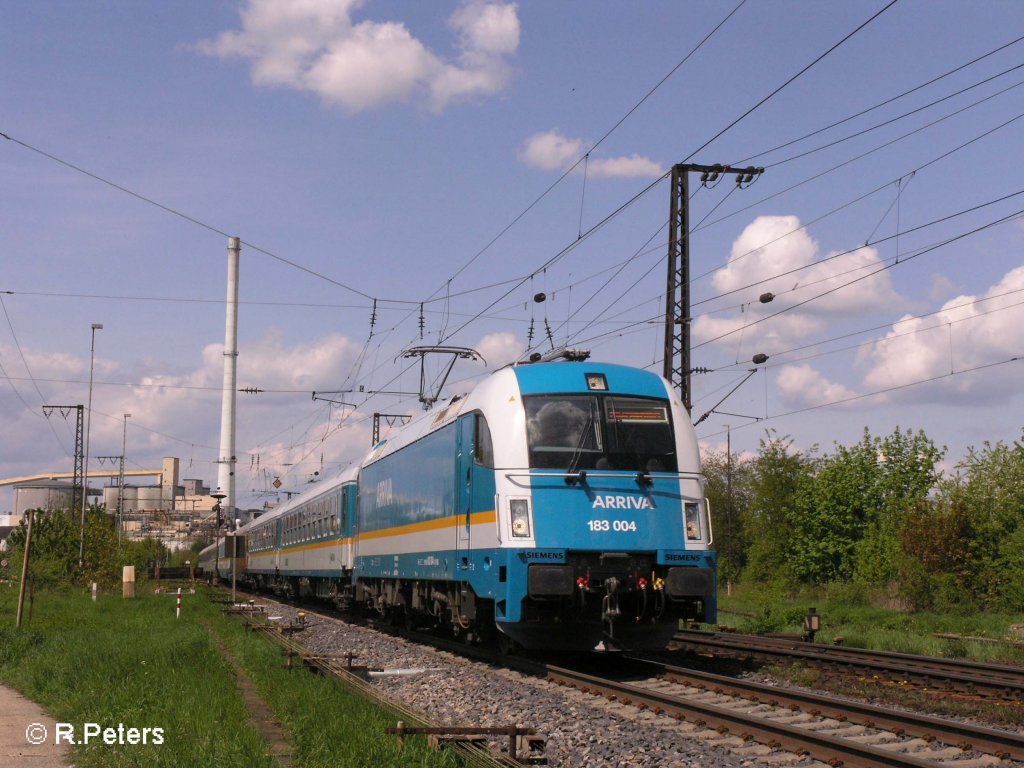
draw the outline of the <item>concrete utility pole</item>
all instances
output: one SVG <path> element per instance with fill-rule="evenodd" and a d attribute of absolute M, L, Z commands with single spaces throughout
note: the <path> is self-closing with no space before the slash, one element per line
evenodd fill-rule
<path fill-rule="evenodd" d="M 88 470 L 92 399 L 95 350 L 95 339 L 96 331 L 104 328 L 103 323 L 92 323 L 91 328 L 91 345 L 88 402 L 86 414 L 84 458 L 84 483 L 81 510 L 81 528 L 80 537 L 79 568 L 83 568 L 84 556 L 84 544 L 85 522 L 87 509 L 88 485 Z"/>
<path fill-rule="evenodd" d="M 120 465 L 117 512 L 118 522 L 118 536 L 120 541 L 123 525 L 124 497 L 124 468 L 126 452 L 126 441 L 127 419 L 131 417 L 131 413 L 126 413 L 122 415 L 124 420 L 123 433 L 123 440 L 121 460 Z"/>
<path fill-rule="evenodd" d="M 690 312 L 689 185 L 688 179 L 691 172 L 702 172 L 701 181 L 703 185 L 714 184 L 724 174 L 736 175 L 737 188 L 749 184 L 765 170 L 756 167 L 736 168 L 725 165 L 704 165 L 685 163 L 673 166 L 671 174 L 670 225 L 668 255 L 663 376 L 679 389 L 683 403 L 688 413 L 692 410 L 690 330 L 691 320 Z"/>
<path fill-rule="evenodd" d="M 220 451 L 218 462 L 218 492 L 225 494 L 222 510 L 226 519 L 233 520 L 235 516 L 235 424 L 236 402 L 237 348 L 238 301 L 239 283 L 240 242 L 239 237 L 230 237 L 228 248 L 228 265 L 225 345 L 223 353 L 224 359 Z"/>

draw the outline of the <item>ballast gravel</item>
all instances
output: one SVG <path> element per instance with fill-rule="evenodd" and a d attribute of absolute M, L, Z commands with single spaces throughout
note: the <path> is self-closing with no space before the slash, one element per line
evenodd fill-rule
<path fill-rule="evenodd" d="M 306 628 L 295 638 L 313 653 L 327 655 L 356 654 L 354 665 L 376 671 L 368 677 L 387 697 L 419 711 L 441 725 L 493 727 L 516 725 L 533 728 L 546 739 L 545 755 L 548 766 L 618 768 L 684 767 L 725 768 L 771 765 L 823 765 L 693 724 L 620 704 L 508 670 L 499 669 L 359 626 L 306 612 Z M 296 617 L 297 609 L 275 603 L 267 607 L 269 614 L 288 624 Z"/>

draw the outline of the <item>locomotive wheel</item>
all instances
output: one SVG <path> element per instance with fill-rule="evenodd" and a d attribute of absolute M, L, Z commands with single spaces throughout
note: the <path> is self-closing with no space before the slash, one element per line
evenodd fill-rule
<path fill-rule="evenodd" d="M 498 632 L 498 636 L 497 639 L 499 652 L 503 655 L 508 656 L 512 656 L 517 654 L 521 646 L 502 632 Z"/>

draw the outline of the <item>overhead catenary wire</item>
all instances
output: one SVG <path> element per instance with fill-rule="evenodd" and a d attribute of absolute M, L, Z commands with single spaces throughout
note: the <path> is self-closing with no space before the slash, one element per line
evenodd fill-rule
<path fill-rule="evenodd" d="M 1023 292 L 1024 288 L 1020 288 L 974 299 L 962 303 L 947 305 L 932 311 L 891 321 L 783 350 L 772 350 L 771 361 L 762 365 L 768 369 L 777 368 L 808 360 L 852 350 L 882 341 L 920 334 L 952 324 L 966 323 L 977 319 L 1024 306 L 1024 300 L 950 320 L 943 320 L 935 324 L 904 331 L 896 331 L 898 327 L 944 313 L 975 306 Z M 891 329 L 890 333 L 883 337 L 870 338 L 854 344 L 823 350 L 795 358 L 784 358 L 789 354 L 819 347 L 839 341 L 886 329 Z M 725 372 L 744 367 L 745 363 L 717 367 L 715 372 Z"/>
<path fill-rule="evenodd" d="M 837 252 L 826 257 L 782 272 L 778 272 L 736 288 L 720 292 L 712 296 L 692 302 L 694 307 L 714 301 L 756 287 L 765 283 L 795 274 L 856 253 L 866 247 L 873 247 L 898 238 L 901 234 L 905 236 L 952 220 L 956 218 L 1014 198 L 1024 194 L 1023 189 L 956 212 L 942 216 L 925 223 L 853 248 L 848 250 Z M 823 282 L 827 282 L 845 274 L 862 271 L 865 267 L 861 265 L 845 272 L 833 273 L 814 281 L 803 283 L 796 287 L 778 292 L 779 296 Z M 643 325 L 660 319 L 660 315 L 654 315 L 626 325 Z M 585 343 L 602 338 L 605 334 L 599 334 L 576 342 Z M 743 304 L 718 308 L 712 312 L 719 312 L 737 308 Z M 923 247 L 927 249 L 947 244 L 949 240 Z M 691 320 L 712 313 L 704 312 L 692 315 Z M 587 329 L 585 327 L 574 333 L 574 338 Z M 646 303 L 650 300 L 645 299 L 636 306 Z"/>
<path fill-rule="evenodd" d="M 785 142 L 769 149 L 762 150 L 731 164 L 738 165 L 750 162 L 818 135 L 895 102 L 963 70 L 1023 41 L 1024 36 L 1020 36 L 1012 40 L 943 73 L 898 94 L 841 119 L 796 138 Z"/>
<path fill-rule="evenodd" d="M 570 322 L 580 317 L 582 313 L 579 310 L 583 308 L 578 303 L 576 309 L 572 312 L 570 317 L 567 317 L 559 328 L 565 327 L 569 328 Z M 363 361 L 368 361 L 372 356 L 372 351 L 369 342 L 364 347 L 364 353 L 360 357 L 360 363 Z M 590 298 L 586 298 L 587 294 L 584 294 L 585 303 L 592 307 L 594 304 L 594 298 L 601 289 L 598 289 L 598 291 L 591 295 Z M 356 368 L 355 376 L 352 380 L 357 380 L 360 374 L 360 369 Z M 487 317 L 487 315 L 472 315 L 468 312 L 466 316 L 479 317 Z M 450 316 L 454 317 L 458 317 L 459 313 L 452 311 Z M 589 322 L 593 323 L 597 322 L 598 318 L 595 318 Z M 442 328 L 441 334 L 443 337 L 446 329 Z M 446 306 L 445 310 L 440 310 L 446 312 L 450 309 Z M 452 296 L 456 295 L 453 291 Z M 429 308 L 427 311 L 430 312 Z"/>
<path fill-rule="evenodd" d="M 690 153 L 682 162 L 686 162 L 716 141 L 783 90 L 857 34 L 899 1 L 892 0 L 886 5 L 801 69 L 776 88 Z M 638 195 L 615 211 L 586 233 L 591 235 L 598 226 L 604 226 L 612 215 L 617 215 L 641 195 Z M 572 249 L 573 245 L 569 245 L 544 264 L 543 268 L 549 267 Z M 654 187 L 654 183 L 643 190 L 641 196 Z M 657 184 L 669 175 L 667 171 L 656 182 Z M 584 236 L 582 233 L 576 242 L 581 242 Z M 460 326 L 460 330 L 469 323 Z M 488 310 L 494 305 L 487 306 Z M 498 300 L 505 298 L 506 294 Z"/>
<path fill-rule="evenodd" d="M 45 404 L 47 399 L 43 394 L 27 360 L 21 344 L 19 340 L 2 294 L 0 294 L 0 306 L 2 310 L 16 348 L 29 379 L 40 400 L 40 405 Z M 64 442 L 54 427 L 50 419 L 43 417 L 41 413 L 37 413 L 25 400 L 12 382 L 8 379 L 9 384 L 17 397 L 29 413 L 44 418 L 50 430 L 58 444 L 66 456 L 71 457 L 73 452 Z M 7 377 L 6 371 L 0 362 L 0 373 Z"/>
<path fill-rule="evenodd" d="M 940 243 L 907 256 L 901 261 L 897 261 L 891 264 L 886 264 L 864 275 L 853 279 L 761 318 L 752 321 L 749 325 L 757 325 L 843 289 L 863 280 L 868 279 L 892 268 L 906 263 L 913 259 L 962 239 L 999 225 L 1021 218 L 1024 214 L 1024 208 L 1013 213 L 982 225 L 971 230 L 952 237 Z M 734 334 L 736 330 L 724 333 L 696 344 L 693 348 L 698 348 L 722 339 Z"/>
<path fill-rule="evenodd" d="M 764 417 L 755 417 L 760 421 L 768 421 L 846 404 L 939 381 L 945 379 L 991 369 L 1009 364 L 1024 362 L 1024 357 L 1019 355 L 979 364 L 951 372 L 946 372 L 908 382 L 901 383 L 864 393 L 850 395 L 823 403 L 818 403 L 804 407 L 782 412 L 770 414 L 766 413 Z M 725 433 L 720 431 L 700 437 L 704 440 Z M 736 430 L 750 425 L 732 425 L 731 430 Z"/>
<path fill-rule="evenodd" d="M 885 142 L 871 149 L 854 156 L 787 187 L 733 211 L 705 225 L 713 226 L 765 203 L 854 163 L 939 123 L 971 107 L 967 107 L 893 139 Z M 1024 117 L 1024 111 L 1007 120 L 977 135 L 911 170 L 918 172 L 945 159 L 950 156 L 1012 124 Z M 892 182 L 887 183 L 873 191 L 878 191 Z M 1019 87 L 1019 83 L 1012 87 Z"/>
<path fill-rule="evenodd" d="M 575 170 L 584 159 L 601 145 L 644 103 L 726 24 L 739 9 L 745 4 L 746 0 L 742 0 L 651 89 L 635 104 L 578 159 L 481 248 L 447 279 L 444 288 L 450 292 L 452 282 L 457 278 L 524 218 Z M 464 324 L 451 334 L 447 334 L 447 322 L 446 320 L 438 334 L 438 344 L 442 344 L 447 339 L 464 329 L 468 323 Z M 497 300 L 502 300 L 523 284 L 523 279 L 516 281 L 513 288 Z M 441 289 L 439 287 L 426 301 L 433 301 Z M 581 241 L 586 237 L 581 229 L 577 241 Z M 479 319 L 479 313 L 471 319 Z M 487 309 L 493 307 L 493 302 Z"/>
<path fill-rule="evenodd" d="M 119 190 L 186 220 L 226 237 L 227 233 L 194 217 L 106 179 L 98 175 L 28 144 L 5 133 L 0 133 L 0 136 Z M 827 55 L 886 10 L 898 0 L 893 0 L 888 5 L 854 30 L 824 53 L 716 135 L 712 140 L 720 136 Z M 605 140 L 626 119 L 666 80 L 716 32 L 743 5 L 742 1 L 661 81 L 653 88 L 591 148 L 592 150 Z M 316 272 L 252 243 L 246 242 L 247 247 L 281 261 L 341 287 L 354 292 L 368 299 L 372 298 L 369 294 Z M 396 299 L 396 303 L 411 303 Z M 543 194 L 535 203 L 543 199 Z M 487 249 L 488 245 L 480 253 Z"/>

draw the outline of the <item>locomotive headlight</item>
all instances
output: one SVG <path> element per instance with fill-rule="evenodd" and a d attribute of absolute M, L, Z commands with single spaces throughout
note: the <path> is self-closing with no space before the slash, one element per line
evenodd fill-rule
<path fill-rule="evenodd" d="M 515 498 L 509 500 L 510 519 L 511 529 L 513 537 L 526 538 L 530 537 L 531 533 L 529 507 L 529 503 L 528 499 L 520 498 Z"/>
<path fill-rule="evenodd" d="M 696 540 L 700 540 L 702 536 L 701 531 L 700 512 L 699 505 L 695 502 L 685 502 L 685 519 L 686 539 L 690 541 Z"/>

